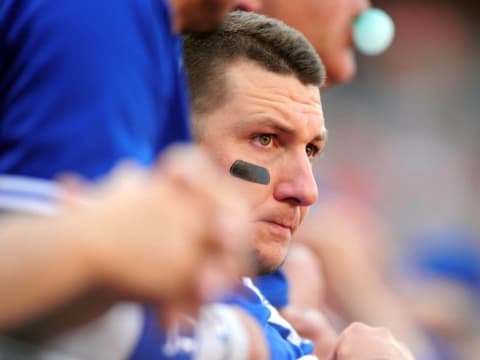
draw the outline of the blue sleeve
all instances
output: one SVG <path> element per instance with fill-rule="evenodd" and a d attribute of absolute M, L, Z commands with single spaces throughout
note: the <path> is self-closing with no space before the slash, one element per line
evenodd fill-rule
<path fill-rule="evenodd" d="M 170 11 L 164 0 L 1 0 L 0 5 L 0 161 L 0 173 L 5 173 L 50 178 L 66 171 L 76 172 L 88 178 L 96 178 L 104 175 L 121 159 L 128 158 L 145 165 L 151 164 L 162 149 L 173 141 L 189 140 L 188 107 L 184 81 L 179 62 L 178 51 L 179 38 L 171 35 Z"/>
<path fill-rule="evenodd" d="M 160 323 L 160 315 L 154 306 L 144 306 L 144 319 L 142 332 L 136 345 L 128 357 L 128 360 L 189 360 L 193 358 L 194 344 L 195 340 L 192 332 L 187 331 L 182 332 L 178 329 L 173 329 L 170 331 L 165 330 Z"/>

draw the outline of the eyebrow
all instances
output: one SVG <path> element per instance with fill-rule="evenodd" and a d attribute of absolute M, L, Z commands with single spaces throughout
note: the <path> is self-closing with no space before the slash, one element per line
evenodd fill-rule
<path fill-rule="evenodd" d="M 276 130 L 289 134 L 293 134 L 295 131 L 294 127 L 282 123 L 281 121 L 273 119 L 269 117 L 264 117 L 260 119 L 257 118 L 249 120 L 243 121 L 239 124 L 238 123 L 238 127 L 244 128 L 246 126 L 261 126 L 270 127 Z"/>
<path fill-rule="evenodd" d="M 277 119 L 273 119 L 269 117 L 264 117 L 260 119 L 247 120 L 237 125 L 240 128 L 244 128 L 247 126 L 261 126 L 270 127 L 276 130 L 290 135 L 295 133 L 295 127 L 283 123 Z M 324 126 L 318 135 L 315 136 L 311 141 L 322 142 L 326 142 L 328 135 L 328 131 Z"/>
<path fill-rule="evenodd" d="M 313 140 L 316 141 L 326 142 L 328 138 L 328 129 L 324 127 L 323 127 L 321 131 Z"/>

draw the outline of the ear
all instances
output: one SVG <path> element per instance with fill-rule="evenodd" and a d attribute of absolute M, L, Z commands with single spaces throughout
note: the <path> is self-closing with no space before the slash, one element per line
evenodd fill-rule
<path fill-rule="evenodd" d="M 240 0 L 236 1 L 236 8 L 248 11 L 258 11 L 261 9 L 262 5 L 262 0 Z"/>

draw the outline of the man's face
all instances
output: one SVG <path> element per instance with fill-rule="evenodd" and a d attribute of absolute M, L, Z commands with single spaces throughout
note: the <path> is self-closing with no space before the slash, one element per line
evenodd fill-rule
<path fill-rule="evenodd" d="M 254 246 L 261 272 L 269 272 L 278 268 L 284 261 L 292 235 L 302 221 L 308 209 L 317 199 L 317 188 L 312 172 L 312 161 L 325 145 L 326 132 L 318 87 L 311 85 L 304 85 L 293 76 L 272 73 L 249 61 L 238 61 L 227 67 L 225 74 L 227 102 L 202 119 L 197 119 L 199 125 L 197 129 L 199 143 L 206 148 L 227 172 L 235 160 L 242 160 L 265 167 L 270 171 L 270 184 L 263 185 L 242 180 L 237 180 L 243 191 L 242 195 L 248 198 L 252 206 L 254 219 Z"/>
<path fill-rule="evenodd" d="M 299 30 L 307 37 L 321 57 L 327 70 L 328 78 L 328 84 L 347 82 L 354 76 L 356 69 L 352 38 L 352 22 L 359 14 L 370 6 L 370 0 L 264 0 L 260 12 L 283 21 L 288 25 Z"/>

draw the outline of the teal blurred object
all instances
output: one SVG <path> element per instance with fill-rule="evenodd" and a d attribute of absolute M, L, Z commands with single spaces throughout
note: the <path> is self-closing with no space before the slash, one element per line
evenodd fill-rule
<path fill-rule="evenodd" d="M 354 20 L 353 31 L 353 39 L 356 47 L 359 52 L 365 55 L 378 55 L 386 50 L 390 45 L 394 37 L 395 29 L 394 23 L 388 14 L 377 8 L 372 8 L 365 11 Z"/>

